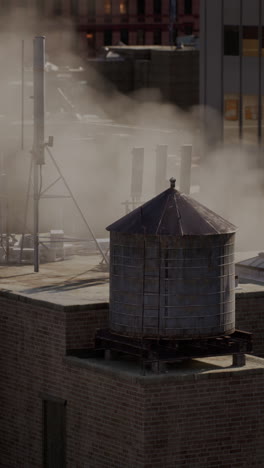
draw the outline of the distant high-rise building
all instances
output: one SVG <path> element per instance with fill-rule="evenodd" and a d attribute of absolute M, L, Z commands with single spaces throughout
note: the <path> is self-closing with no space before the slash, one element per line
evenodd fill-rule
<path fill-rule="evenodd" d="M 262 141 L 263 128 L 264 78 L 263 58 L 264 52 L 264 0 L 201 0 L 200 68 L 200 102 L 207 107 L 205 114 L 207 128 L 210 128 L 213 139 L 220 139 L 224 137 L 225 141 L 234 142 L 240 139 L 249 144 Z M 212 109 L 216 110 L 221 118 L 212 119 Z"/>

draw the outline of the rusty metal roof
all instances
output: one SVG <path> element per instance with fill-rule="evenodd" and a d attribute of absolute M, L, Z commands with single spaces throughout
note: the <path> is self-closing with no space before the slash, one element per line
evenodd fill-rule
<path fill-rule="evenodd" d="M 236 227 L 189 196 L 181 193 L 171 187 L 157 196 L 112 224 L 106 228 L 109 231 L 132 234 L 161 235 L 183 236 L 196 235 L 214 235 L 228 233 L 234 233 L 237 229 Z"/>

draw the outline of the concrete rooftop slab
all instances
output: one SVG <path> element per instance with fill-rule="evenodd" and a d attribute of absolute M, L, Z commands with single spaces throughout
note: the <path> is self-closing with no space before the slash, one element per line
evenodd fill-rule
<path fill-rule="evenodd" d="M 22 296 L 65 306 L 108 303 L 109 299 L 109 273 L 100 264 L 101 258 L 98 254 L 91 256 L 75 256 L 63 261 L 41 264 L 39 273 L 34 273 L 33 265 L 24 265 L 18 266 L 12 265 L 4 266 L 0 266 L 0 292 L 6 290 L 18 294 Z"/>

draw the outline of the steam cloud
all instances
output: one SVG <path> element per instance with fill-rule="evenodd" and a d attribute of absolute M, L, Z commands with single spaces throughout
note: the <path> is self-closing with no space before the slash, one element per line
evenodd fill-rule
<path fill-rule="evenodd" d="M 0 59 L 1 81 L 0 92 L 1 110 L 0 121 L 1 143 L 1 155 L 8 178 L 9 206 L 9 224 L 12 232 L 21 232 L 23 221 L 33 138 L 32 116 L 33 112 L 32 52 L 34 35 L 46 34 L 47 60 L 58 65 L 81 66 L 85 69 L 82 73 L 70 72 L 76 76 L 75 81 L 52 79 L 52 72 L 47 74 L 47 97 L 46 136 L 53 135 L 55 143 L 52 151 L 80 206 L 97 237 L 106 237 L 105 227 L 126 212 L 122 203 L 130 197 L 132 150 L 135 146 L 145 148 L 145 163 L 142 202 L 154 196 L 155 170 L 155 152 L 157 144 L 167 144 L 169 152 L 168 179 L 172 176 L 179 177 L 179 161 L 181 144 L 193 144 L 193 155 L 192 192 L 201 202 L 238 226 L 238 247 L 245 250 L 262 249 L 262 234 L 263 190 L 262 173 L 254 156 L 237 146 L 212 149 L 204 158 L 199 107 L 185 113 L 174 106 L 163 102 L 157 90 L 142 90 L 132 96 L 121 95 L 79 56 L 74 53 L 75 34 L 67 23 L 56 23 L 53 29 L 38 21 L 33 11 L 23 16 L 22 10 L 16 10 L 7 18 L 5 30 L 1 32 Z M 70 199 L 41 200 L 40 208 L 40 231 L 45 232 L 51 229 L 63 229 L 69 235 L 87 236 L 87 232 Z M 25 40 L 25 149 L 21 151 L 21 39 Z M 54 167 L 46 154 L 46 164 L 42 169 L 43 187 L 48 185 L 58 177 Z M 70 98 L 75 106 L 71 110 L 58 91 L 59 86 Z M 49 193 L 58 194 L 67 194 L 61 181 Z M 32 230 L 32 201 L 29 207 L 28 228 Z M 78 114 L 87 116 L 80 119 Z M 199 167 L 199 157 L 202 162 Z"/>

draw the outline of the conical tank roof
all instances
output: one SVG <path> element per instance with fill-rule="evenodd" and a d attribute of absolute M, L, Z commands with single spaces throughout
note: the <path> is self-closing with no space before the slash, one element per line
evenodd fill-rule
<path fill-rule="evenodd" d="M 233 233 L 238 229 L 233 225 L 189 196 L 179 192 L 174 188 L 175 184 L 175 179 L 171 179 L 171 187 L 141 206 L 118 220 L 106 228 L 109 231 L 131 234 L 162 235 L 175 236 L 195 236 L 212 235 Z"/>

